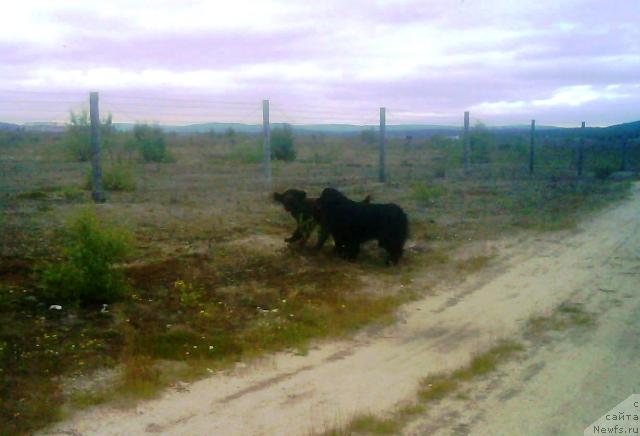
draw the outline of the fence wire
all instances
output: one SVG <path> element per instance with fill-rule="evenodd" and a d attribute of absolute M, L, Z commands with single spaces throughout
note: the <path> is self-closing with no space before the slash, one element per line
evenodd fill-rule
<path fill-rule="evenodd" d="M 99 108 L 101 120 L 110 118 L 117 130 L 126 131 L 136 124 L 157 124 L 178 133 L 196 135 L 221 135 L 215 149 L 202 151 L 211 159 L 226 154 L 243 161 L 259 164 L 263 137 L 263 102 L 259 99 L 231 99 L 212 96 L 131 94 L 107 91 L 100 93 Z M 348 173 L 358 179 L 376 180 L 377 176 L 378 154 L 380 147 L 380 108 L 353 103 L 338 105 L 330 102 L 318 101 L 307 103 L 299 100 L 294 104 L 278 101 L 269 102 L 269 120 L 272 133 L 284 125 L 292 126 L 296 142 L 303 148 L 298 155 L 299 162 L 333 165 L 336 172 Z M 450 113 L 391 106 L 385 108 L 385 165 L 389 180 L 413 180 L 462 174 L 464 135 L 462 114 L 453 121 Z M 568 177 L 578 172 L 578 155 L 582 149 L 584 170 L 588 175 L 608 170 L 640 168 L 640 145 L 635 137 L 583 137 L 584 131 L 577 129 L 561 134 L 553 130 L 537 128 L 534 137 L 534 173 L 539 176 Z M 478 177 L 527 177 L 529 173 L 530 145 L 530 119 L 522 119 L 511 127 L 500 127 L 474 119 L 472 113 L 469 146 L 470 171 Z M 51 125 L 60 132 L 68 125 L 71 115 L 89 113 L 89 99 L 87 94 L 76 92 L 44 92 L 0 90 L 0 122 L 18 124 L 28 130 L 44 130 Z M 177 145 L 193 142 L 182 137 L 171 139 Z M 202 136 L 198 141 L 206 143 Z"/>

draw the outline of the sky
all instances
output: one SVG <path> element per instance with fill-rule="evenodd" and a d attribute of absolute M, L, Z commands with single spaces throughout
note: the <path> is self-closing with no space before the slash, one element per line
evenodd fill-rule
<path fill-rule="evenodd" d="M 462 124 L 463 111 L 470 111 L 472 121 L 489 125 L 524 124 L 535 118 L 538 125 L 605 125 L 640 120 L 640 0 L 424 0 L 226 1 L 164 1 L 112 0 L 101 2 L 66 0 L 11 0 L 3 3 L 0 18 L 0 122 L 65 121 L 69 111 L 86 107 L 89 91 L 100 92 L 101 114 L 112 113 L 115 121 L 152 121 L 181 124 L 209 121 L 262 122 L 262 99 L 270 100 L 271 120 L 302 124 L 323 123 L 377 123 L 380 107 L 386 107 L 388 124 Z"/>

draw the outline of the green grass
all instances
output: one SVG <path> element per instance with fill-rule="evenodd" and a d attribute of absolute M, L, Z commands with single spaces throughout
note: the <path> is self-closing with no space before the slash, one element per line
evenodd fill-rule
<path fill-rule="evenodd" d="M 418 393 L 418 398 L 423 402 L 428 402 L 441 400 L 457 390 L 459 385 L 458 381 L 445 375 L 431 375 L 422 380 L 420 389 Z"/>
<path fill-rule="evenodd" d="M 596 321 L 594 314 L 585 310 L 581 304 L 576 304 L 564 303 L 555 309 L 551 314 L 532 317 L 527 323 L 526 332 L 527 336 L 533 338 L 542 338 L 550 332 L 554 332 L 563 331 L 575 327 L 588 327 L 594 325 Z"/>
<path fill-rule="evenodd" d="M 368 414 L 366 415 L 360 415 L 353 418 L 347 427 L 333 429 L 323 433 L 323 436 L 347 436 L 356 434 L 377 435 L 383 435 L 396 434 L 401 427 L 394 419 L 387 420 Z"/>
<path fill-rule="evenodd" d="M 451 375 L 454 380 L 467 381 L 494 371 L 501 363 L 511 358 L 518 353 L 524 351 L 524 346 L 514 341 L 503 341 L 486 352 L 474 357 L 468 366 L 458 370 Z"/>
<path fill-rule="evenodd" d="M 493 256 L 482 255 L 478 255 L 461 261 L 456 261 L 456 268 L 462 272 L 470 273 L 481 270 L 487 267 L 493 258 Z"/>
<path fill-rule="evenodd" d="M 68 404 L 70 405 L 75 409 L 80 410 L 108 402 L 114 399 L 116 394 L 115 390 L 110 389 L 108 390 L 99 390 L 77 391 L 70 394 L 67 399 Z"/>
<path fill-rule="evenodd" d="M 240 142 L 232 146 L 231 151 L 228 156 L 231 161 L 240 163 L 249 164 L 255 164 L 263 162 L 263 152 L 260 145 L 258 143 L 246 142 Z"/>
<path fill-rule="evenodd" d="M 399 408 L 389 417 L 383 418 L 370 414 L 363 414 L 353 417 L 346 426 L 329 430 L 323 433 L 323 436 L 347 436 L 355 434 L 364 435 L 390 435 L 399 434 L 405 424 L 412 418 L 425 412 L 425 407 L 421 404 L 411 404 Z"/>
<path fill-rule="evenodd" d="M 136 187 L 135 177 L 135 173 L 133 165 L 121 162 L 115 162 L 107 165 L 102 168 L 102 183 L 103 189 L 110 191 L 134 191 Z M 87 171 L 85 186 L 87 190 L 93 190 L 93 182 L 91 170 Z"/>

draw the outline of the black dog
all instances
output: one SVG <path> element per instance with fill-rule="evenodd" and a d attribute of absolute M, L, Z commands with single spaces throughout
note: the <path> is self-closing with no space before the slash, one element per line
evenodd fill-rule
<path fill-rule="evenodd" d="M 407 216 L 401 208 L 395 204 L 366 204 L 354 202 L 335 189 L 331 188 L 325 188 L 317 202 L 320 214 L 320 221 L 326 223 L 338 250 L 349 259 L 355 259 L 358 255 L 361 243 L 369 240 L 376 239 L 380 247 L 384 248 L 388 254 L 387 263 L 397 264 L 403 252 L 403 247 L 408 235 L 408 221 Z"/>
<path fill-rule="evenodd" d="M 281 193 L 273 192 L 273 199 L 283 205 L 286 211 L 290 212 L 296 221 L 297 225 L 295 231 L 290 237 L 285 239 L 285 242 L 290 243 L 298 241 L 304 245 L 317 225 L 320 225 L 317 242 L 314 248 L 320 250 L 330 235 L 327 224 L 322 218 L 317 202 L 318 198 L 307 198 L 305 191 L 294 189 L 290 189 Z M 362 203 L 370 203 L 370 196 L 367 196 Z"/>

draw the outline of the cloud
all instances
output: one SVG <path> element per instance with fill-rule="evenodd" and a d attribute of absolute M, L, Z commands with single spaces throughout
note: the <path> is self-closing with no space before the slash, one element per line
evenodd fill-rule
<path fill-rule="evenodd" d="M 266 96 L 280 105 L 282 115 L 294 116 L 296 111 L 306 109 L 305 119 L 321 120 L 366 117 L 380 106 L 389 106 L 390 119 L 418 122 L 458 121 L 459 114 L 470 109 L 487 118 L 489 124 L 509 123 L 522 116 L 553 115 L 559 124 L 570 119 L 576 111 L 587 110 L 595 123 L 607 119 L 626 121 L 639 118 L 640 97 L 634 87 L 640 67 L 640 5 L 633 1 L 547 0 L 523 3 L 510 0 L 350 1 L 329 0 L 315 4 L 301 1 L 191 1 L 187 2 L 114 0 L 104 3 L 69 0 L 51 2 L 25 0 L 7 5 L 0 20 L 0 89 L 45 92 L 84 92 L 94 89 L 120 97 L 141 95 L 157 97 L 156 114 L 171 112 L 169 98 L 181 97 L 194 100 L 240 100 L 257 104 Z M 224 113 L 213 109 L 206 115 L 215 118 Z M 11 113 L 0 107 L 0 120 Z M 148 108 L 151 119 L 155 108 Z M 599 113 L 595 104 L 603 104 Z"/>

